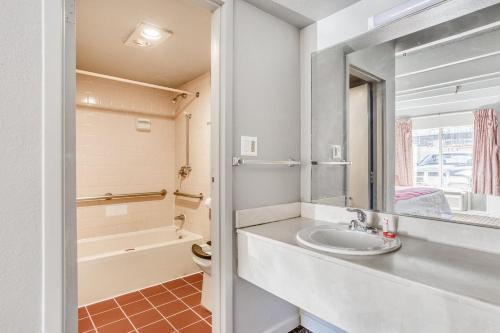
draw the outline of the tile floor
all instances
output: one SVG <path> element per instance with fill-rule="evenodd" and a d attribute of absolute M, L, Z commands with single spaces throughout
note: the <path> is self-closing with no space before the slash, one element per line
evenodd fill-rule
<path fill-rule="evenodd" d="M 211 333 L 211 313 L 200 304 L 201 299 L 202 277 L 201 272 L 191 275 L 107 300 L 79 308 L 79 333 L 202 333 Z"/>

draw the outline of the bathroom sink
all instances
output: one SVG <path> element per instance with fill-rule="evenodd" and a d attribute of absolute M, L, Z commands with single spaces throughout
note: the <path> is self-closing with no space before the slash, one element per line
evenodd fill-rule
<path fill-rule="evenodd" d="M 316 226 L 303 229 L 298 232 L 296 236 L 298 243 L 306 247 L 330 253 L 350 255 L 376 255 L 394 251 L 400 248 L 401 242 L 399 238 L 386 238 L 377 234 L 371 234 L 361 231 L 353 231 L 339 227 L 323 226 Z"/>

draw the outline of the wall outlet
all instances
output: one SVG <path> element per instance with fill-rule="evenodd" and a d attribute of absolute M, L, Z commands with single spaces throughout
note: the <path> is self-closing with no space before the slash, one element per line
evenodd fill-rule
<path fill-rule="evenodd" d="M 108 205 L 105 210 L 106 216 L 123 216 L 128 214 L 128 206 L 126 205 Z"/>
<path fill-rule="evenodd" d="M 342 146 L 340 145 L 331 145 L 332 153 L 332 159 L 342 159 Z"/>
<path fill-rule="evenodd" d="M 244 156 L 257 156 L 257 137 L 241 136 L 241 155 Z"/>

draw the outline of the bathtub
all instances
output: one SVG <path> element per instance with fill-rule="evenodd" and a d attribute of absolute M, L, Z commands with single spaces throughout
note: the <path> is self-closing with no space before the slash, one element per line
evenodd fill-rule
<path fill-rule="evenodd" d="M 133 232 L 78 240 L 78 306 L 89 304 L 153 285 L 193 273 L 199 270 L 192 260 L 191 246 L 195 243 L 202 243 L 202 236 L 185 230 L 177 231 L 174 226 L 170 226 Z"/>

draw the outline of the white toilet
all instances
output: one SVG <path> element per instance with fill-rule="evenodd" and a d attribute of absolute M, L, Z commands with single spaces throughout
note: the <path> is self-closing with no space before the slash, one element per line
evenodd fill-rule
<path fill-rule="evenodd" d="M 200 268 L 203 272 L 203 278 L 202 291 L 201 304 L 210 311 L 212 311 L 212 290 L 211 267 L 211 247 L 210 242 L 207 244 L 200 244 L 202 245 L 194 244 L 192 247 L 193 256 L 193 260 Z"/>

